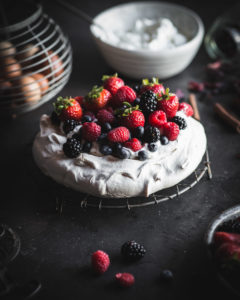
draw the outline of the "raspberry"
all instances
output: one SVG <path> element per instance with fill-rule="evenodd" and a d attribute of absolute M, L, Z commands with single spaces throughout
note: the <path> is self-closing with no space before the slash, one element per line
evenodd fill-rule
<path fill-rule="evenodd" d="M 192 116 L 193 114 L 193 110 L 191 105 L 185 102 L 183 102 L 179 104 L 179 108 L 178 109 L 179 111 L 183 111 L 186 115 L 187 116 Z"/>
<path fill-rule="evenodd" d="M 130 134 L 129 130 L 125 127 L 118 127 L 112 130 L 108 133 L 108 140 L 112 142 L 116 142 L 121 143 L 125 142 L 130 138 Z"/>
<path fill-rule="evenodd" d="M 82 127 L 82 136 L 85 140 L 90 141 L 96 141 L 101 134 L 101 126 L 93 122 L 85 122 Z"/>
<path fill-rule="evenodd" d="M 117 273 L 115 276 L 116 279 L 118 284 L 123 287 L 128 287 L 132 286 L 135 282 L 135 279 L 133 275 L 129 273 Z"/>
<path fill-rule="evenodd" d="M 167 122 L 167 118 L 165 112 L 161 111 L 162 110 L 157 110 L 150 114 L 149 119 L 149 124 L 152 126 L 160 128 L 161 127 Z"/>
<path fill-rule="evenodd" d="M 104 109 L 100 109 L 97 114 L 97 118 L 99 123 L 102 124 L 106 123 L 106 122 L 111 124 L 112 123 L 116 120 L 115 119 L 114 114 L 109 111 L 110 110 Z"/>
<path fill-rule="evenodd" d="M 120 107 L 123 102 L 127 102 L 132 103 L 136 98 L 136 94 L 134 90 L 131 87 L 127 86 L 122 86 L 122 87 L 118 89 L 114 97 L 113 98 L 113 103 L 118 107 L 119 105 Z"/>
<path fill-rule="evenodd" d="M 168 122 L 166 123 L 165 123 L 163 128 L 164 132 L 164 134 L 168 139 L 168 140 L 172 141 L 176 140 L 179 134 L 179 127 L 176 123 L 172 122 Z"/>
<path fill-rule="evenodd" d="M 94 252 L 91 257 L 91 264 L 94 271 L 99 274 L 104 274 L 102 273 L 106 272 L 109 267 L 110 263 L 110 260 L 108 254 L 103 251 L 99 250 L 95 252 Z"/>
<path fill-rule="evenodd" d="M 124 243 L 121 249 L 121 252 L 125 259 L 126 258 L 128 260 L 136 260 L 140 259 L 145 255 L 146 251 L 144 247 L 138 243 L 134 241 L 129 241 L 125 243 Z"/>
<path fill-rule="evenodd" d="M 142 147 L 142 145 L 140 141 L 136 138 L 132 138 L 131 140 L 124 143 L 124 146 L 128 148 L 129 148 L 135 152 L 141 149 Z"/>

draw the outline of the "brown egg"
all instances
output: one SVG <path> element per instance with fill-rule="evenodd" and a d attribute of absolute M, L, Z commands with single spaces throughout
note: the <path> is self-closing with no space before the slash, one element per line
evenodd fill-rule
<path fill-rule="evenodd" d="M 46 76 L 50 74 L 52 74 L 55 78 L 62 74 L 63 70 L 64 70 L 62 65 L 62 61 L 61 60 L 57 54 L 53 54 L 54 52 L 50 50 L 48 52 L 49 57 L 48 55 L 49 60 L 50 59 L 52 66 L 52 68 L 50 67 L 43 71 L 41 73 L 45 75 Z M 42 59 L 45 58 L 45 61 L 41 64 L 41 68 L 44 67 L 49 66 L 50 63 L 49 62 L 46 55 L 44 53 L 42 56 Z M 51 55 L 53 56 L 50 56 Z"/>
<path fill-rule="evenodd" d="M 33 58 L 31 59 L 40 49 L 39 47 L 32 44 L 27 44 L 27 45 L 23 47 L 18 55 L 16 55 L 17 58 L 20 63 L 21 63 L 22 67 L 29 67 L 34 63 Z M 25 60 L 27 61 L 24 61 Z"/>
<path fill-rule="evenodd" d="M 34 74 L 30 76 L 32 77 L 36 80 L 39 85 L 41 90 L 41 94 L 43 95 L 48 90 L 49 86 L 48 79 L 46 78 L 45 77 L 43 74 L 39 73 L 38 74 Z"/>
<path fill-rule="evenodd" d="M 20 76 L 21 76 L 22 73 L 21 66 L 17 61 L 16 59 L 12 58 L 7 58 L 0 62 L 0 75 L 5 78 L 8 79 L 14 78 Z"/>
<path fill-rule="evenodd" d="M 21 78 L 17 83 L 18 85 L 22 85 L 21 86 L 17 91 L 23 95 L 17 97 L 21 98 L 24 97 L 26 102 L 30 103 L 39 101 L 41 98 L 41 90 L 39 85 L 35 79 L 30 76 L 28 76 Z"/>
<path fill-rule="evenodd" d="M 13 45 L 13 44 L 7 41 L 3 41 L 1 42 L 0 43 L 0 58 L 4 56 L 11 55 L 15 55 L 16 53 L 16 49 Z"/>

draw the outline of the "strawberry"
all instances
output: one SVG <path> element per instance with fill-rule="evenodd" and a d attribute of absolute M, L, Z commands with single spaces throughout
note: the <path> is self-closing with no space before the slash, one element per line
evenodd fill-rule
<path fill-rule="evenodd" d="M 165 93 L 158 97 L 159 102 L 158 103 L 158 109 L 163 110 L 166 114 L 167 118 L 173 118 L 176 114 L 177 110 L 178 112 L 179 102 L 178 97 L 174 94 L 173 93 L 169 93 L 169 89 L 167 88 Z"/>
<path fill-rule="evenodd" d="M 115 113 L 121 120 L 122 125 L 126 126 L 127 128 L 132 129 L 136 128 L 140 126 L 144 127 L 145 122 L 145 118 L 143 113 L 139 110 L 139 106 L 137 104 L 134 108 L 130 103 L 126 102 L 123 102 L 124 106 L 124 108 L 122 108 L 115 110 Z"/>
<path fill-rule="evenodd" d="M 119 78 L 117 73 L 115 73 L 115 74 L 111 76 L 105 75 L 102 78 L 104 88 L 108 90 L 112 95 L 115 95 L 117 91 L 120 87 L 124 86 L 124 81 L 120 78 Z"/>
<path fill-rule="evenodd" d="M 165 89 L 163 85 L 158 82 L 158 79 L 153 77 L 151 82 L 150 83 L 148 79 L 143 79 L 142 82 L 142 87 L 139 94 L 141 94 L 140 95 L 148 90 L 150 90 L 156 94 L 158 94 L 160 95 L 165 93 Z"/>
<path fill-rule="evenodd" d="M 142 147 L 142 145 L 140 141 L 136 138 L 132 138 L 130 141 L 126 141 L 124 144 L 124 145 L 126 148 L 130 148 L 131 150 L 135 152 L 140 150 Z"/>
<path fill-rule="evenodd" d="M 101 134 L 101 126 L 93 122 L 85 122 L 82 127 L 81 133 L 82 131 L 82 136 L 85 140 L 90 141 L 96 141 Z"/>
<path fill-rule="evenodd" d="M 117 273 L 115 276 L 115 278 L 118 284 L 123 287 L 128 287 L 132 286 L 135 282 L 135 279 L 133 275 L 129 273 Z"/>
<path fill-rule="evenodd" d="M 115 128 L 108 133 L 108 140 L 112 142 L 116 142 L 121 143 L 125 142 L 130 139 L 130 134 L 129 130 L 125 127 L 119 127 Z"/>
<path fill-rule="evenodd" d="M 217 247 L 224 243 L 232 243 L 239 244 L 240 246 L 240 234 L 235 233 L 219 232 L 215 232 L 214 237 L 214 243 Z"/>
<path fill-rule="evenodd" d="M 216 260 L 225 261 L 231 259 L 233 259 L 240 260 L 240 245 L 232 243 L 226 242 L 228 243 L 223 243 L 217 250 L 215 254 L 215 257 L 218 259 Z"/>
<path fill-rule="evenodd" d="M 191 105 L 185 102 L 183 102 L 179 104 L 179 108 L 178 109 L 179 111 L 183 111 L 184 112 L 186 116 L 190 116 L 190 118 L 193 114 L 193 109 Z"/>
<path fill-rule="evenodd" d="M 172 141 L 176 140 L 179 134 L 179 127 L 176 123 L 172 122 L 168 122 L 163 125 L 163 131 L 164 135 L 168 138 L 168 140 Z"/>
<path fill-rule="evenodd" d="M 166 122 L 167 124 L 167 118 L 165 112 L 161 111 L 162 110 L 158 110 L 153 112 L 149 115 L 149 124 L 152 126 L 159 128 L 161 131 L 161 129 Z"/>
<path fill-rule="evenodd" d="M 118 107 L 122 105 L 123 102 L 127 102 L 132 103 L 136 98 L 136 94 L 134 90 L 131 87 L 127 86 L 121 86 L 117 91 L 112 100 L 114 105 L 114 106 Z"/>
<path fill-rule="evenodd" d="M 82 109 L 80 104 L 75 99 L 66 97 L 67 98 L 59 97 L 58 97 L 55 103 L 53 103 L 55 111 L 61 121 L 68 120 L 66 119 L 71 119 L 79 121 L 82 117 Z"/>
<path fill-rule="evenodd" d="M 97 114 L 97 118 L 99 123 L 102 124 L 103 124 L 107 122 L 111 124 L 115 121 L 115 117 L 113 113 L 106 109 L 100 109 Z"/>
<path fill-rule="evenodd" d="M 106 106 L 109 101 L 111 100 L 112 96 L 110 92 L 102 87 L 94 86 L 92 89 L 84 99 L 83 104 L 85 108 L 85 109 L 96 112 L 97 111 L 102 108 Z"/>
<path fill-rule="evenodd" d="M 77 96 L 73 98 L 81 105 L 83 104 L 84 97 L 82 96 Z"/>
<path fill-rule="evenodd" d="M 110 265 L 110 260 L 108 254 L 103 251 L 99 250 L 95 252 L 94 252 L 91 257 L 91 264 L 94 271 L 99 274 L 102 274 L 106 272 Z"/>

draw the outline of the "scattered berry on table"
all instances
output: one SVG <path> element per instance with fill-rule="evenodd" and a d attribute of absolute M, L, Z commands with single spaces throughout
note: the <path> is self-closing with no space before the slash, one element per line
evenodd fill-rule
<path fill-rule="evenodd" d="M 115 278 L 118 284 L 122 287 L 130 287 L 135 284 L 135 279 L 133 275 L 129 273 L 117 273 L 115 276 Z"/>
<path fill-rule="evenodd" d="M 66 143 L 63 144 L 63 150 L 65 155 L 70 158 L 75 158 L 80 154 L 82 149 L 80 141 L 74 138 L 71 138 L 67 139 Z"/>
<path fill-rule="evenodd" d="M 177 94 L 169 93 L 169 89 L 167 88 L 164 94 L 161 95 L 161 97 L 158 97 L 158 109 L 163 110 L 166 114 L 167 118 L 173 118 L 178 110 L 179 106 L 179 101 L 177 96 L 175 95 Z"/>
<path fill-rule="evenodd" d="M 163 145 L 167 145 L 169 142 L 168 138 L 165 136 L 161 135 L 160 140 L 161 144 Z"/>
<path fill-rule="evenodd" d="M 148 146 L 148 150 L 151 152 L 156 152 L 158 148 L 157 144 L 155 143 L 149 143 Z"/>
<path fill-rule="evenodd" d="M 167 270 L 163 270 L 160 274 L 160 278 L 164 281 L 171 282 L 174 278 L 173 274 L 171 270 L 165 269 Z"/>
<path fill-rule="evenodd" d="M 137 138 L 142 138 L 144 135 L 144 127 L 143 126 L 140 126 L 136 127 L 133 131 L 133 136 Z"/>
<path fill-rule="evenodd" d="M 83 103 L 83 107 L 84 105 L 85 109 L 96 112 L 97 111 L 102 108 L 105 107 L 112 98 L 112 96 L 110 92 L 102 87 L 102 86 L 99 87 L 95 85 L 89 93 L 85 97 Z"/>
<path fill-rule="evenodd" d="M 139 151 L 138 154 L 138 159 L 142 161 L 147 160 L 148 159 L 148 155 L 147 151 L 141 150 L 143 151 Z"/>
<path fill-rule="evenodd" d="M 117 73 L 115 73 L 115 74 L 111 76 L 107 75 L 103 75 L 102 79 L 104 88 L 108 90 L 112 95 L 115 95 L 119 88 L 122 88 L 120 87 L 124 86 L 124 81 L 120 78 L 119 78 Z"/>
<path fill-rule="evenodd" d="M 100 109 L 97 114 L 97 118 L 99 123 L 102 124 L 106 123 L 107 122 L 111 124 L 115 121 L 115 117 L 113 113 L 114 112 L 112 112 L 107 109 Z"/>
<path fill-rule="evenodd" d="M 109 267 L 110 263 L 110 260 L 108 254 L 101 250 L 97 250 L 99 251 L 94 252 L 91 257 L 91 264 L 93 269 L 96 273 L 101 274 L 105 273 Z"/>
<path fill-rule="evenodd" d="M 144 135 L 144 141 L 148 143 L 152 143 L 157 142 L 160 138 L 160 131 L 157 127 L 149 126 L 145 128 Z"/>
<path fill-rule="evenodd" d="M 82 136 L 85 140 L 90 141 L 96 141 L 99 137 L 101 134 L 101 126 L 93 122 L 85 122 L 82 127 Z"/>
<path fill-rule="evenodd" d="M 133 240 L 132 240 L 124 243 L 121 248 L 121 252 L 124 258 L 131 261 L 139 260 L 139 259 L 143 258 L 146 252 L 146 251 L 143 245 L 140 244 Z"/>
<path fill-rule="evenodd" d="M 179 127 L 176 123 L 172 122 L 166 122 L 168 123 L 164 124 L 163 130 L 164 128 L 164 135 L 169 139 L 167 140 L 172 141 L 176 140 L 179 134 Z"/>
<path fill-rule="evenodd" d="M 103 144 L 104 145 L 100 145 L 100 152 L 104 155 L 111 155 L 113 151 L 111 147 L 109 145 Z"/>
<path fill-rule="evenodd" d="M 151 113 L 157 109 L 158 102 L 156 94 L 150 90 L 148 90 L 141 95 L 140 102 L 139 106 L 142 112 L 147 115 Z"/>
<path fill-rule="evenodd" d="M 186 116 L 190 116 L 190 118 L 193 114 L 193 110 L 191 105 L 185 102 L 183 102 L 179 104 L 179 108 L 178 109 L 179 111 L 183 111 L 184 112 Z"/>
<path fill-rule="evenodd" d="M 153 126 L 160 128 L 167 122 L 167 118 L 165 112 L 161 110 L 159 110 L 152 112 L 149 116 L 149 123 L 152 127 Z"/>
<path fill-rule="evenodd" d="M 63 130 L 65 133 L 66 134 L 67 134 L 72 131 L 74 130 L 74 128 L 80 125 L 80 122 L 76 120 L 72 119 L 67 119 L 69 120 L 65 120 L 63 124 Z"/>
<path fill-rule="evenodd" d="M 165 93 L 165 89 L 163 85 L 158 82 L 158 78 L 154 78 L 154 76 L 150 82 L 148 79 L 143 79 L 142 82 L 142 87 L 140 91 L 140 95 L 141 94 L 149 90 L 151 90 L 153 93 L 161 95 L 161 94 Z"/>
<path fill-rule="evenodd" d="M 92 142 L 88 141 L 87 141 L 83 144 L 82 148 L 82 152 L 89 153 L 92 147 Z"/>
<path fill-rule="evenodd" d="M 140 141 L 136 138 L 132 138 L 131 140 L 127 141 L 124 143 L 124 147 L 128 148 L 135 152 L 140 150 L 142 147 L 142 145 Z"/>
<path fill-rule="evenodd" d="M 54 111 L 52 111 L 51 116 L 50 116 L 52 124 L 59 126 L 61 122 L 61 121 L 58 116 L 56 112 Z"/>
<path fill-rule="evenodd" d="M 171 123 L 172 122 L 176 123 L 179 127 L 180 130 L 184 130 L 187 126 L 187 123 L 185 119 L 179 116 L 175 116 L 175 117 L 171 119 Z"/>
<path fill-rule="evenodd" d="M 82 116 L 82 109 L 80 105 L 74 98 L 70 98 L 66 97 L 67 98 L 59 97 L 58 97 L 55 103 L 53 103 L 55 111 L 59 118 L 59 119 L 63 121 L 68 119 L 81 120 Z"/>
<path fill-rule="evenodd" d="M 133 103 L 136 98 L 136 94 L 134 90 L 130 87 L 126 85 L 118 89 L 112 100 L 114 105 L 117 107 L 121 106 L 123 102 L 126 102 Z"/>
<path fill-rule="evenodd" d="M 239 233 L 240 235 L 240 218 L 234 218 L 236 219 L 232 219 L 224 222 L 217 227 L 217 231 L 222 231 L 234 233 Z"/>
<path fill-rule="evenodd" d="M 115 142 L 122 143 L 128 141 L 130 137 L 130 133 L 128 129 L 125 127 L 121 126 L 116 128 L 115 128 L 111 130 L 108 134 L 108 140 L 111 142 Z"/>
<path fill-rule="evenodd" d="M 91 116 L 89 115 L 84 115 L 81 120 L 82 123 L 88 122 L 92 122 L 93 120 Z"/>
<path fill-rule="evenodd" d="M 112 127 L 110 123 L 106 122 L 107 123 L 102 124 L 102 129 L 104 132 L 108 132 L 111 131 Z"/>
<path fill-rule="evenodd" d="M 205 84 L 194 81 L 189 81 L 188 84 L 188 89 L 189 91 L 198 92 L 202 92 L 204 89 L 204 85 Z"/>

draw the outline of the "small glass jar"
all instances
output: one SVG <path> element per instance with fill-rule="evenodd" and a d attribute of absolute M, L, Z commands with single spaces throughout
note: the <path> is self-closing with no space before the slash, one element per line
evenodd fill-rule
<path fill-rule="evenodd" d="M 216 59 L 232 59 L 240 56 L 240 3 L 234 6 L 224 14 L 217 18 L 206 35 L 205 38 L 205 47 L 207 52 L 211 58 Z"/>

